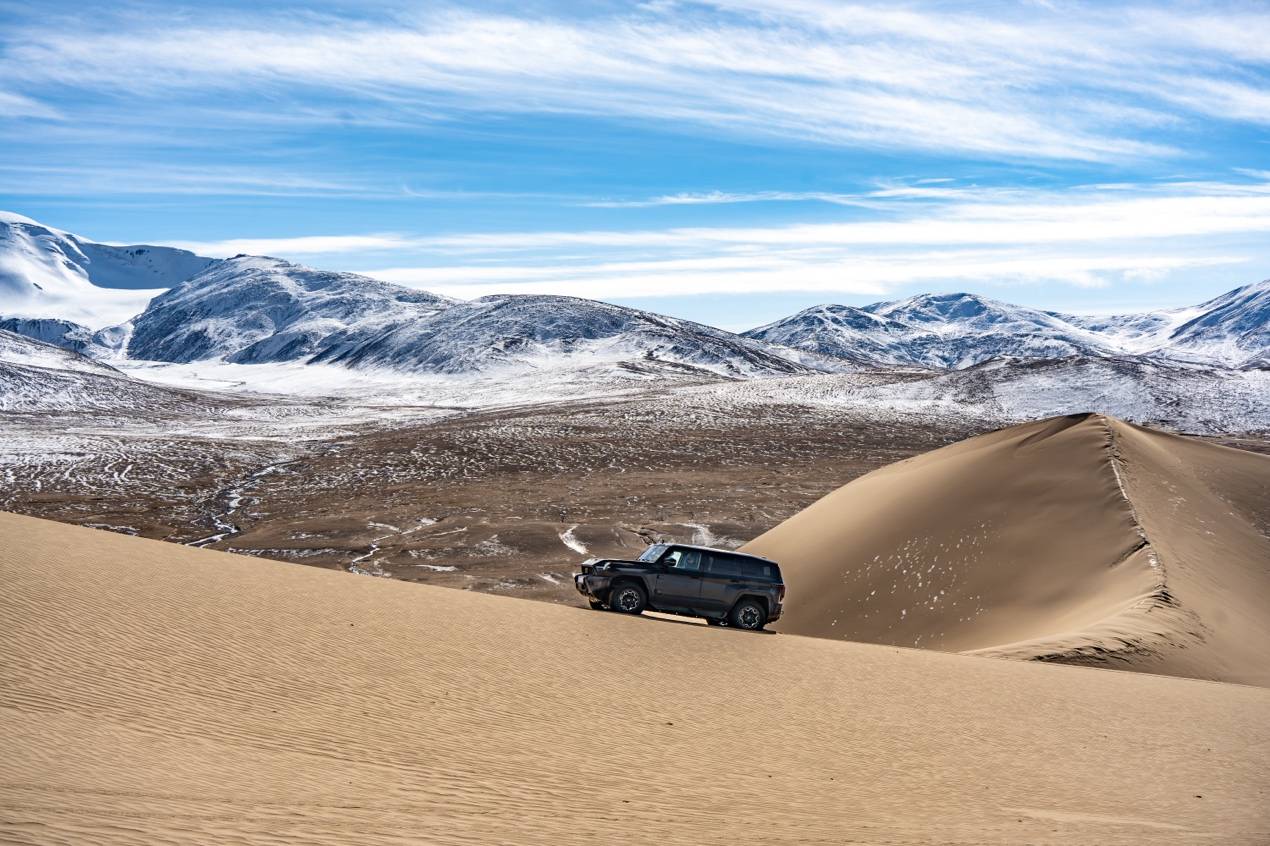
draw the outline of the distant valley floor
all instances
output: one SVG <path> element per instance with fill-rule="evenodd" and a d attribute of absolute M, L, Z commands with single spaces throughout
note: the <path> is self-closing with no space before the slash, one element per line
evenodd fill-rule
<path fill-rule="evenodd" d="M 243 398 L 204 414 L 150 409 L 106 413 L 0 413 L 0 509 L 120 532 L 377 576 L 577 604 L 568 576 L 589 555 L 633 554 L 659 538 L 731 547 L 751 539 L 849 480 L 884 465 L 996 428 L 1000 420 L 958 413 L 955 405 L 936 412 L 863 411 L 834 394 L 906 387 L 908 377 L 892 375 L 861 376 L 680 386 L 610 399 L 576 400 L 460 413 L 454 409 L 362 406 L 346 414 L 320 403 Z M 1213 441 L 1270 453 L 1270 439 L 1252 435 Z"/>

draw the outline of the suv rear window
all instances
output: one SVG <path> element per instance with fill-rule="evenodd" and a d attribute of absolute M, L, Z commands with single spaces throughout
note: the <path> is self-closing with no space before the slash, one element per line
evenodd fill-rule
<path fill-rule="evenodd" d="M 742 570 L 745 576 L 749 578 L 771 581 L 775 581 L 776 577 L 775 568 L 770 564 L 750 559 L 741 559 L 740 562 Z"/>
<path fill-rule="evenodd" d="M 709 572 L 713 575 L 771 581 L 777 581 L 778 577 L 774 566 L 768 563 L 748 558 L 715 554 L 710 554 Z"/>
<path fill-rule="evenodd" d="M 713 575 L 729 577 L 738 577 L 743 575 L 739 561 L 731 556 L 725 556 L 712 553 L 709 557 L 710 561 L 709 566 L 709 573 Z"/>

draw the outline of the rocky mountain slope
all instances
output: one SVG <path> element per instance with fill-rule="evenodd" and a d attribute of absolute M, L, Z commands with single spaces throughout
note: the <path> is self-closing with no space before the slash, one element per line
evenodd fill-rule
<path fill-rule="evenodd" d="M 608 374 L 635 373 L 639 378 L 768 377 L 880 367 L 957 371 L 996 361 L 1085 361 L 1133 357 L 1218 368 L 1265 368 L 1270 361 L 1270 281 L 1245 286 L 1195 307 L 1107 317 L 1076 316 L 1021 307 L 971 294 L 926 294 L 862 307 L 822 305 L 739 335 L 693 322 L 609 304 L 570 297 L 503 295 L 460 301 L 352 274 L 317 270 L 274 258 L 247 256 L 218 261 L 167 247 L 107 247 L 5 212 L 0 217 L 0 327 L 107 361 L 330 364 L 361 371 L 394 374 L 500 374 L 586 371 L 586 379 L 603 385 Z"/>
<path fill-rule="evenodd" d="M 141 312 L 153 296 L 209 267 L 215 261 L 184 250 L 144 245 L 114 246 L 97 243 L 9 212 L 0 212 L 0 299 L 5 317 L 56 318 L 80 323 L 94 330 L 124 322 Z"/>
<path fill-rule="evenodd" d="M 320 271 L 272 258 L 241 256 L 218 263 L 158 297 L 136 318 L 127 349 L 130 358 L 169 362 L 216 360 L 242 364 L 277 362 L 330 363 L 358 369 L 379 369 L 419 373 L 464 373 L 511 367 L 530 370 L 560 365 L 652 361 L 733 376 L 809 373 L 812 369 L 786 358 L 765 344 L 702 325 L 632 309 L 577 298 L 537 296 L 492 296 L 466 303 L 352 274 Z"/>
<path fill-rule="evenodd" d="M 0 411 L 41 414 L 71 412 L 131 411 L 137 409 L 183 413 L 205 412 L 210 403 L 192 392 L 158 386 L 131 378 L 106 364 L 54 345 L 46 344 L 12 332 L 0 330 Z"/>
<path fill-rule="evenodd" d="M 1198 314 L 1180 326 L 1169 335 L 1168 348 L 1171 354 L 1218 362 L 1232 366 L 1263 366 L 1270 355 L 1270 279 L 1236 289 L 1201 305 Z"/>
<path fill-rule="evenodd" d="M 448 298 L 387 283 L 354 274 L 315 270 L 274 258 L 239 256 L 218 263 L 155 298 L 146 310 L 136 318 L 127 349 L 130 358 L 171 362 L 222 359 L 236 364 L 304 360 L 316 354 L 351 349 L 400 324 L 418 321 L 454 303 Z"/>
<path fill-rule="evenodd" d="M 959 369 L 1002 358 L 1057 359 L 1073 356 L 1147 355 L 1234 367 L 1254 365 L 1270 352 L 1270 284 L 1269 280 L 1242 287 L 1195 307 L 1129 315 L 1090 317 L 1035 310 L 965 293 L 918 296 L 860 307 L 823 304 L 744 333 L 747 337 L 861 363 Z"/>
<path fill-rule="evenodd" d="M 110 358 L 120 354 L 125 340 L 132 330 L 130 323 L 94 331 L 79 323 L 55 318 L 27 318 L 14 317 L 0 319 L 0 329 L 98 359 Z"/>
<path fill-rule="evenodd" d="M 478 371 L 513 366 L 542 370 L 570 359 L 576 362 L 655 362 L 737 377 L 807 373 L 814 370 L 790 359 L 768 345 L 700 324 L 615 305 L 571 297 L 501 295 L 455 304 L 421 321 L 402 324 L 359 345 L 325 351 L 311 359 L 357 367 L 388 367 L 401 370 L 446 373 Z"/>

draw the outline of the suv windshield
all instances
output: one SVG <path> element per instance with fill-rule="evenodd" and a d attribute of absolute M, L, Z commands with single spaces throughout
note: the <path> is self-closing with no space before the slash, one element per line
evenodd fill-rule
<path fill-rule="evenodd" d="M 640 555 L 638 560 L 644 562 L 656 562 L 668 547 L 664 544 L 656 544 L 649 547 L 644 553 Z"/>

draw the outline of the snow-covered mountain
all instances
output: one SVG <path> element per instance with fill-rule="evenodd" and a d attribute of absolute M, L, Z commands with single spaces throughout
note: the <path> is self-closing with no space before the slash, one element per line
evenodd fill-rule
<path fill-rule="evenodd" d="M 114 246 L 96 243 L 9 212 L 0 212 L 0 315 L 7 317 L 53 318 L 75 322 L 94 330 L 124 323 L 144 309 L 150 298 L 212 265 L 215 261 L 184 250 L 144 245 Z"/>
<path fill-rule="evenodd" d="M 1200 313 L 1180 325 L 1169 336 L 1168 349 L 1171 354 L 1218 362 L 1230 366 L 1256 366 L 1270 358 L 1270 279 L 1236 289 L 1199 306 Z"/>
<path fill-rule="evenodd" d="M 0 213 L 0 327 L 103 360 L 135 359 L 163 362 L 324 363 L 362 370 L 442 374 L 566 368 L 623 368 L 683 376 L 696 372 L 739 378 L 844 370 L 869 366 L 962 369 L 1004 359 L 1036 360 L 1137 355 L 1230 367 L 1263 367 L 1270 358 L 1270 280 L 1246 286 L 1195 307 L 1107 317 L 1077 316 L 1022 307 L 970 294 L 926 294 L 862 307 L 821 305 L 740 335 L 648 312 L 569 297 L 503 295 L 459 301 L 349 273 L 316 270 L 273 258 L 246 256 L 217 261 L 172 248 L 105 246 L 10 213 Z"/>
<path fill-rule="evenodd" d="M 898 301 L 878 303 L 860 308 L 836 305 L 816 306 L 771 324 L 744 332 L 747 337 L 859 362 L 882 365 L 900 365 L 939 368 L 965 368 L 990 359 L 1010 356 L 1028 358 L 1060 358 L 1065 356 L 1110 354 L 1114 349 L 1092 331 L 1071 325 L 1057 316 L 1037 310 L 1015 306 L 970 294 L 921 295 Z"/>
<path fill-rule="evenodd" d="M 119 354 L 123 341 L 131 330 L 130 323 L 94 331 L 81 324 L 55 318 L 15 318 L 0 318 L 0 329 L 56 346 L 97 359 L 109 359 Z"/>
<path fill-rule="evenodd" d="M 357 367 L 384 367 L 414 372 L 459 373 L 511 367 L 544 368 L 568 359 L 578 362 L 654 362 L 737 377 L 814 372 L 767 345 L 697 323 L 595 301 L 562 296 L 502 295 L 453 304 L 424 320 L 402 324 L 359 345 L 325 350 L 311 360 Z"/>
<path fill-rule="evenodd" d="M 208 403 L 200 396 L 187 391 L 154 385 L 131 378 L 112 367 L 75 352 L 0 329 L 0 412 L 47 414 L 56 413 L 135 411 L 139 409 L 155 412 L 187 413 L 198 410 L 206 415 Z"/>
<path fill-rule="evenodd" d="M 842 368 L 841 362 L 802 351 L 784 350 L 703 325 L 603 303 L 565 297 L 503 296 L 463 302 L 353 274 L 316 270 L 273 258 L 242 256 L 217 261 L 166 247 L 108 247 L 6 212 L 0 222 L 0 327 L 105 360 L 121 358 L 177 363 L 217 361 L 237 364 L 307 362 L 415 373 L 451 373 L 564 366 L 588 369 L 622 367 L 685 375 L 699 371 L 734 377 L 803 373 Z"/>
<path fill-rule="evenodd" d="M 1075 316 L 1017 306 L 970 294 L 920 295 L 903 300 L 858 307 L 823 304 L 745 333 L 747 337 L 860 363 L 961 369 L 998 359 L 1052 360 L 1076 356 L 1146 355 L 1234 367 L 1250 365 L 1270 353 L 1270 280 L 1241 288 L 1196 307 L 1137 314 L 1102 317 Z"/>
<path fill-rule="evenodd" d="M 617 306 L 570 297 L 500 296 L 458 301 L 352 274 L 320 271 L 272 258 L 242 256 L 220 262 L 158 297 L 135 320 L 127 349 L 130 358 L 170 362 L 217 360 L 243 364 L 294 361 L 422 373 L 464 373 L 514 366 L 532 369 L 565 359 L 579 363 L 652 360 L 734 376 L 813 372 L 762 343 L 702 325 Z"/>
<path fill-rule="evenodd" d="M 387 283 L 356 274 L 320 271 L 269 257 L 238 256 L 216 264 L 155 298 L 146 310 L 135 319 L 126 350 L 131 358 L 171 362 L 219 359 L 235 363 L 255 363 L 306 360 L 318 354 L 348 351 L 401 325 L 419 321 L 455 303 L 448 298 Z"/>
<path fill-rule="evenodd" d="M 0 363 L 52 369 L 95 373 L 109 375 L 122 375 L 114 368 L 88 357 L 55 344 L 38 341 L 30 337 L 0 328 Z"/>

